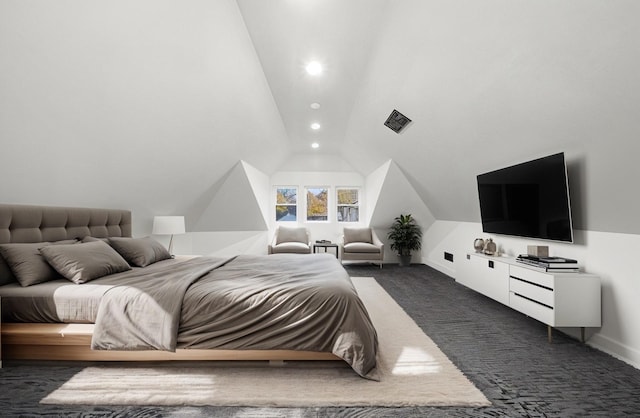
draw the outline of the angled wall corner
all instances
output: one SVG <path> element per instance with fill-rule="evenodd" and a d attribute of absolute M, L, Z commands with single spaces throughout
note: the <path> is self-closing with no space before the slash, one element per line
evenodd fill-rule
<path fill-rule="evenodd" d="M 365 180 L 366 198 L 366 224 L 371 225 L 372 216 L 375 211 L 385 179 L 390 167 L 392 160 L 388 160 L 388 161 L 368 175 Z"/>
<path fill-rule="evenodd" d="M 192 232 L 215 231 L 263 231 L 268 230 L 262 202 L 268 190 L 268 178 L 256 169 L 240 160 L 225 176 L 210 199 L 193 225 Z"/>
<path fill-rule="evenodd" d="M 435 217 L 394 161 L 390 160 L 369 175 L 366 180 L 369 212 L 369 225 L 378 231 L 381 239 L 386 242 L 386 234 L 395 217 L 401 214 L 412 214 L 424 234 L 435 221 Z M 375 202 L 368 200 L 375 198 Z"/>
<path fill-rule="evenodd" d="M 270 184 L 269 176 L 265 174 L 246 162 L 241 160 L 242 167 L 243 167 L 257 203 L 262 213 L 265 226 L 268 225 L 269 204 L 270 200 L 269 196 Z"/>

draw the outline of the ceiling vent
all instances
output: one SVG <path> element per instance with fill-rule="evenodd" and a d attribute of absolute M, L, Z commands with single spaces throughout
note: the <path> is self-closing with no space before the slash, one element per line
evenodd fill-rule
<path fill-rule="evenodd" d="M 405 126 L 411 122 L 411 120 L 398 111 L 394 109 L 391 113 L 387 119 L 384 124 L 386 126 L 397 133 L 400 133 Z"/>

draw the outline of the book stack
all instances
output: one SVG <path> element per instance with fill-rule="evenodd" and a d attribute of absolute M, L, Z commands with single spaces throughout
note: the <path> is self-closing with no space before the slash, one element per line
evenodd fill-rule
<path fill-rule="evenodd" d="M 519 255 L 516 259 L 516 261 L 545 272 L 579 272 L 580 268 L 577 260 L 560 257 L 540 257 L 529 255 Z"/>

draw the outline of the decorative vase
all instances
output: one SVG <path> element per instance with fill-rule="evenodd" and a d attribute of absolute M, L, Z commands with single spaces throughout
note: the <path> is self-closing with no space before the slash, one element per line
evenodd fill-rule
<path fill-rule="evenodd" d="M 484 254 L 489 255 L 495 255 L 496 253 L 497 248 L 495 243 L 490 237 L 487 242 L 485 244 L 484 250 Z"/>
<path fill-rule="evenodd" d="M 481 253 L 484 249 L 485 245 L 485 241 L 481 238 L 478 238 L 474 240 L 474 248 L 477 253 Z"/>

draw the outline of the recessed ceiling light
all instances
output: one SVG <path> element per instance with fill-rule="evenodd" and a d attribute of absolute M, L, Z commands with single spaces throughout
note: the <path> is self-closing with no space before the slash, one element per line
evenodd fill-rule
<path fill-rule="evenodd" d="M 311 129 L 316 130 L 320 129 L 321 125 L 318 123 L 313 123 L 310 125 Z"/>
<path fill-rule="evenodd" d="M 317 61 L 312 61 L 307 64 L 305 68 L 308 74 L 313 75 L 319 75 L 322 73 L 323 69 L 321 64 Z"/>
<path fill-rule="evenodd" d="M 320 104 L 316 102 L 312 103 L 311 102 L 310 107 L 315 110 L 316 110 L 320 108 Z"/>
<path fill-rule="evenodd" d="M 311 144 L 311 146 L 314 150 L 315 149 L 319 148 L 319 143 L 315 142 Z"/>

